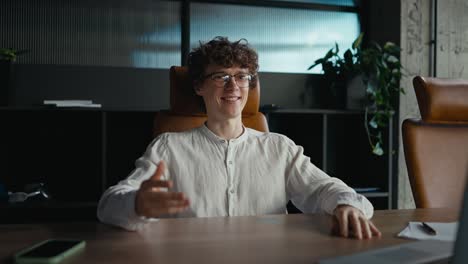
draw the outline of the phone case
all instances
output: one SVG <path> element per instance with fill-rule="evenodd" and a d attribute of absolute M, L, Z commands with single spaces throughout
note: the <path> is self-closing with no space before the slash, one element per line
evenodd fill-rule
<path fill-rule="evenodd" d="M 86 243 L 85 241 L 81 241 L 77 244 L 70 248 L 55 256 L 51 257 L 31 257 L 21 256 L 24 254 L 50 241 L 76 241 L 78 240 L 66 239 L 49 239 L 38 243 L 32 246 L 22 250 L 15 254 L 14 258 L 16 263 L 21 264 L 53 264 L 58 263 L 67 257 L 79 251 L 85 247 Z"/>

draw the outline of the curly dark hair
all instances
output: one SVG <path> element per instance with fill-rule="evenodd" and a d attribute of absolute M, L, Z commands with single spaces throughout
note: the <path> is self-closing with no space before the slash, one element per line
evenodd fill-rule
<path fill-rule="evenodd" d="M 218 36 L 206 43 L 200 42 L 200 46 L 189 53 L 188 62 L 188 70 L 192 83 L 201 82 L 204 75 L 206 67 L 211 64 L 214 64 L 228 68 L 234 66 L 238 66 L 241 68 L 249 68 L 249 73 L 254 75 L 254 78 L 251 83 L 250 88 L 253 88 L 257 85 L 256 76 L 258 69 L 258 57 L 257 52 L 250 47 L 246 39 L 242 39 L 232 42 L 226 37 Z"/>

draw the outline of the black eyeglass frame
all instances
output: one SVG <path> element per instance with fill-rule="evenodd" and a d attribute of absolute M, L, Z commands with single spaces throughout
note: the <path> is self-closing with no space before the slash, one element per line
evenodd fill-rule
<path fill-rule="evenodd" d="M 248 85 L 244 87 L 242 85 L 242 89 L 243 88 L 249 87 L 251 82 L 254 80 L 255 80 L 256 74 L 244 73 L 238 73 L 234 75 L 222 72 L 215 72 L 211 73 L 201 77 L 201 80 L 212 79 L 210 80 L 216 81 L 212 77 L 216 75 L 222 75 L 222 77 L 229 77 L 227 80 L 223 78 L 224 83 L 223 86 L 218 86 L 220 87 L 224 87 L 229 83 L 232 78 L 234 78 L 236 85 L 238 85 L 236 76 L 241 75 L 245 75 L 249 76 Z"/>

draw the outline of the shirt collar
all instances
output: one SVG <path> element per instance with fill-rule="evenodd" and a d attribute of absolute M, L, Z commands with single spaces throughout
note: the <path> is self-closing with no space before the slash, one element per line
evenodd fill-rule
<path fill-rule="evenodd" d="M 231 144 L 237 144 L 243 142 L 248 136 L 248 129 L 243 125 L 242 124 L 243 130 L 242 134 L 238 137 L 234 139 L 227 140 L 220 137 L 213 133 L 206 125 L 206 123 L 204 123 L 200 128 L 201 133 L 212 141 L 216 143 L 223 144 L 227 142 Z"/>

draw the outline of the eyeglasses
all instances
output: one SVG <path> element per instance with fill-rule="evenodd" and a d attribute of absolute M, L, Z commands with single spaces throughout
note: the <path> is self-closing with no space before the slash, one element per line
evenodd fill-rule
<path fill-rule="evenodd" d="M 249 87 L 250 82 L 251 82 L 255 76 L 247 73 L 239 73 L 235 75 L 230 75 L 226 73 L 218 72 L 215 73 L 209 74 L 203 77 L 203 79 L 207 79 L 208 78 L 212 80 L 217 87 L 222 88 L 220 87 L 225 87 L 231 80 L 233 77 L 236 84 L 239 88 L 245 88 Z"/>
<path fill-rule="evenodd" d="M 9 203 L 15 203 L 24 202 L 30 198 L 34 198 L 35 201 L 46 200 L 51 199 L 51 197 L 47 191 L 44 184 L 42 183 L 35 183 L 31 184 L 28 184 L 25 186 L 26 192 L 8 192 L 8 199 Z"/>
<path fill-rule="evenodd" d="M 49 199 L 50 196 L 44 191 L 43 190 L 39 190 L 31 193 L 19 192 L 13 192 L 15 193 L 9 192 L 9 202 L 12 203 L 24 202 L 29 198 L 34 197 L 40 199 L 45 199 L 43 200 Z"/>

